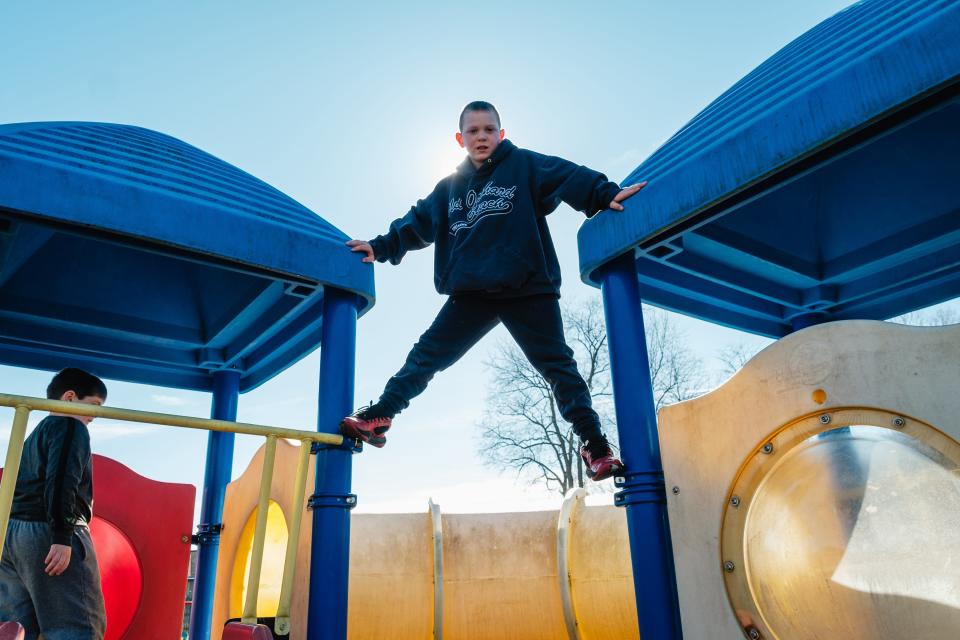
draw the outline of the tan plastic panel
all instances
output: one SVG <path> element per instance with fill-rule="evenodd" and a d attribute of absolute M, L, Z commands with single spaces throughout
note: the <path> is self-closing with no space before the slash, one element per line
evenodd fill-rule
<path fill-rule="evenodd" d="M 223 518 L 224 528 L 221 533 L 217 570 L 217 590 L 215 595 L 211 631 L 211 640 L 220 640 L 223 626 L 228 618 L 240 616 L 239 608 L 231 612 L 231 587 L 236 562 L 246 563 L 247 549 L 241 549 L 244 527 L 256 510 L 259 494 L 260 477 L 264 456 L 263 446 L 255 454 L 248 467 L 239 478 L 229 484 L 226 489 Z M 310 568 L 310 545 L 311 535 L 309 518 L 305 518 L 299 537 L 297 570 L 291 606 L 291 638 L 306 638 L 305 614 L 308 602 L 308 591 L 304 585 L 308 584 Z M 290 503 L 294 493 L 294 484 L 298 459 L 299 445 L 280 438 L 277 443 L 274 473 L 270 499 L 280 506 L 288 523 L 294 507 Z M 311 457 L 308 473 L 308 495 L 311 491 L 315 458 Z"/>
<path fill-rule="evenodd" d="M 535 512 L 529 513 L 466 515 L 444 515 L 444 640 L 505 640 L 566 638 L 556 567 L 556 538 L 557 512 Z"/>
<path fill-rule="evenodd" d="M 612 507 L 583 507 L 578 509 L 572 523 L 570 558 L 571 586 L 575 611 L 582 640 L 597 640 L 613 638 L 620 640 L 638 639 L 639 635 L 633 585 L 633 576 L 624 509 Z"/>
<path fill-rule="evenodd" d="M 812 327 L 788 336 L 762 351 L 728 382 L 708 395 L 661 410 L 659 426 L 684 635 L 688 640 L 730 639 L 744 636 L 726 593 L 720 539 L 723 517 L 740 472 L 782 428 L 810 416 L 847 410 L 880 410 L 925 422 L 955 441 L 960 441 L 960 326 L 936 327 L 912 327 L 873 321 L 843 321 Z M 905 520 L 889 535 L 910 545 L 909 530 L 925 524 Z M 901 615 L 908 618 L 928 611 L 924 604 L 900 600 Z M 899 636 L 861 635 L 856 638 L 898 640 Z M 776 447 L 774 457 L 789 453 Z M 819 607 L 830 607 L 834 602 L 825 600 Z M 877 604 L 888 601 L 880 596 L 878 585 Z M 806 611 L 796 610 L 796 616 L 802 619 Z M 910 553 L 923 554 L 922 550 L 911 548 Z M 818 535 L 815 526 L 809 535 Z"/>
<path fill-rule="evenodd" d="M 349 637 L 353 640 L 378 640 L 389 638 L 429 639 L 433 637 L 433 612 L 434 592 L 433 581 L 432 528 L 429 513 L 417 514 L 364 514 L 351 516 L 351 564 L 349 583 Z M 304 582 L 300 588 L 308 590 L 308 583 Z"/>

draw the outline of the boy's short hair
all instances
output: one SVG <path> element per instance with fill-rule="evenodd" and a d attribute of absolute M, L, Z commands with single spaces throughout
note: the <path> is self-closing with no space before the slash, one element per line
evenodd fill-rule
<path fill-rule="evenodd" d="M 501 123 L 501 119 L 497 110 L 491 103 L 479 100 L 468 103 L 463 109 L 460 115 L 459 122 L 459 130 L 462 132 L 465 114 L 470 111 L 485 111 L 492 112 L 496 118 L 498 125 Z"/>
<path fill-rule="evenodd" d="M 107 388 L 101 379 L 87 372 L 77 368 L 65 368 L 56 374 L 48 386 L 46 391 L 48 399 L 60 399 L 65 392 L 73 390 L 80 399 L 95 396 L 105 400 L 107 396 Z"/>

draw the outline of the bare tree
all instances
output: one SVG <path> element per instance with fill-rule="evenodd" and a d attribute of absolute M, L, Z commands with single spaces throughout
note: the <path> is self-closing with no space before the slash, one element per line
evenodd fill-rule
<path fill-rule="evenodd" d="M 890 322 L 908 325 L 921 326 L 942 326 L 960 323 L 960 307 L 941 305 L 933 308 L 911 312 L 889 319 Z M 726 379 L 738 372 L 762 347 L 752 346 L 741 342 L 727 345 L 720 349 L 716 356 L 721 365 L 720 375 L 722 379 Z"/>
<path fill-rule="evenodd" d="M 960 323 L 960 312 L 956 307 L 946 306 L 940 306 L 932 309 L 911 312 L 890 319 L 891 322 L 908 325 L 923 326 L 943 326 Z"/>
<path fill-rule="evenodd" d="M 724 380 L 732 376 L 736 373 L 758 352 L 757 348 L 751 347 L 741 341 L 740 343 L 729 344 L 720 349 L 716 357 L 720 361 L 721 365 L 720 375 Z"/>
<path fill-rule="evenodd" d="M 492 373 L 487 410 L 480 424 L 480 454 L 489 465 L 514 469 L 534 482 L 541 482 L 562 494 L 572 487 L 584 487 L 587 479 L 579 454 L 579 442 L 571 427 L 560 415 L 550 386 L 512 342 L 498 344 L 487 364 Z M 704 386 L 700 363 L 686 347 L 684 337 L 665 311 L 644 308 L 650 369 L 656 408 L 692 397 Z M 574 350 L 580 372 L 586 382 L 607 435 L 615 442 L 609 356 L 605 326 L 601 306 L 597 298 L 564 309 L 565 327 L 568 342 Z"/>

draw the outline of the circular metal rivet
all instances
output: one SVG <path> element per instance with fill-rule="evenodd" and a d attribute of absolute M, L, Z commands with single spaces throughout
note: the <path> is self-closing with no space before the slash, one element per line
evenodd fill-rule
<path fill-rule="evenodd" d="M 680 488 L 677 486 L 673 486 L 672 489 L 672 493 L 675 494 L 675 495 L 680 493 Z"/>
<path fill-rule="evenodd" d="M 182 535 L 181 537 L 181 541 L 182 543 L 186 543 L 190 541 L 190 536 L 186 535 Z"/>
<path fill-rule="evenodd" d="M 771 443 L 766 443 L 762 448 L 763 453 L 766 454 L 771 454 L 774 450 L 773 444 Z"/>
<path fill-rule="evenodd" d="M 724 570 L 728 573 L 732 573 L 734 571 L 735 567 L 734 563 L 731 561 L 726 561 L 723 566 Z"/>
<path fill-rule="evenodd" d="M 740 504 L 740 500 L 739 496 L 734 495 L 730 500 L 730 504 L 734 507 L 738 507 Z"/>
<path fill-rule="evenodd" d="M 905 426 L 906 422 L 904 418 L 898 416 L 892 420 L 893 424 L 896 428 L 901 428 Z"/>
<path fill-rule="evenodd" d="M 823 424 L 828 424 L 830 423 L 832 418 L 829 414 L 822 414 L 819 418 L 820 422 Z"/>
<path fill-rule="evenodd" d="M 761 636 L 760 632 L 754 627 L 749 627 L 747 630 L 748 635 L 751 640 L 760 640 Z"/>

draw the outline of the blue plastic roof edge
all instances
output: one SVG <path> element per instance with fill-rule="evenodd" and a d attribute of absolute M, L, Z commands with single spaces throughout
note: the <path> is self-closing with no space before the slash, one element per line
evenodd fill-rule
<path fill-rule="evenodd" d="M 343 246 L 348 236 L 285 194 L 234 166 L 173 137 L 136 126 L 87 122 L 39 122 L 0 125 L 0 206 L 55 223 L 124 236 L 283 275 L 299 280 L 328 285 L 356 293 L 363 302 L 358 310 L 361 315 L 375 303 L 374 270 Z M 28 188 L 41 180 L 60 188 L 41 190 Z"/>
<path fill-rule="evenodd" d="M 623 181 L 624 186 L 648 179 L 650 183 L 641 194 L 625 202 L 623 213 L 605 212 L 585 222 L 578 233 L 581 279 L 589 285 L 600 286 L 596 272 L 602 265 L 785 168 L 932 91 L 957 80 L 960 65 L 960 5 L 959 1 L 867 0 L 847 8 L 794 40 L 714 101 L 656 151 Z"/>
<path fill-rule="evenodd" d="M 31 320 L 5 314 L 0 333 L 0 362 L 6 365 L 53 371 L 69 366 L 79 367 L 111 379 L 174 388 L 209 391 L 213 388 L 213 371 L 228 369 L 240 372 L 239 391 L 244 393 L 260 386 L 313 352 L 321 343 L 325 289 L 320 288 L 302 299 L 298 296 L 281 298 L 280 317 L 253 318 L 253 323 L 240 322 L 239 331 L 251 337 L 236 344 L 207 348 L 197 345 L 179 346 L 176 338 L 169 335 L 154 336 L 154 341 L 137 340 L 137 327 L 129 326 L 118 332 L 115 328 L 84 325 L 87 318 L 82 309 L 74 309 L 75 321 L 81 324 L 80 328 L 45 318 L 39 319 L 27 334 L 21 328 Z"/>

